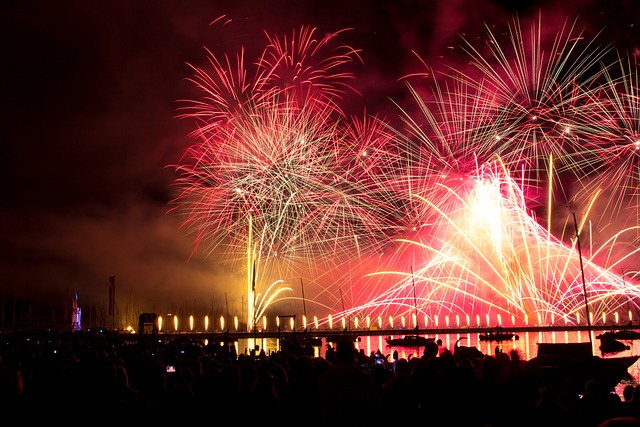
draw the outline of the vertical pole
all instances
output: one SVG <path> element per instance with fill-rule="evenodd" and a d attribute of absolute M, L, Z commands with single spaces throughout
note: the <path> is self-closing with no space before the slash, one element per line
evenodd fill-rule
<path fill-rule="evenodd" d="M 591 323 L 588 303 L 586 287 L 583 265 L 579 234 L 575 212 L 572 212 L 574 223 L 575 230 L 576 234 L 576 242 L 579 255 L 580 269 L 583 288 L 585 307 L 588 329 L 590 343 L 593 344 L 592 338 Z"/>
<path fill-rule="evenodd" d="M 115 326 L 116 306 L 116 296 L 115 281 L 115 277 L 114 275 L 113 286 L 113 303 L 112 322 L 112 330 L 115 330 Z"/>
<path fill-rule="evenodd" d="M 227 293 L 225 291 L 225 300 L 226 312 L 226 316 L 225 323 L 226 321 L 227 330 L 229 330 L 229 329 L 228 325 L 230 321 L 229 318 L 229 310 Z"/>
<path fill-rule="evenodd" d="M 418 323 L 417 302 L 415 286 L 414 274 L 413 270 L 413 266 L 411 266 L 412 281 L 413 289 L 414 309 L 414 313 L 416 321 L 415 329 L 418 330 Z"/>
<path fill-rule="evenodd" d="M 345 317 L 347 322 L 345 324 L 345 330 L 348 330 L 349 328 L 349 320 L 350 319 L 346 318 L 346 313 L 344 304 L 344 300 L 342 291 L 342 287 L 340 287 L 340 292 L 342 305 L 343 315 Z"/>
<path fill-rule="evenodd" d="M 306 320 L 307 315 L 306 306 L 306 302 L 304 292 L 303 280 L 302 277 L 300 279 L 302 296 L 303 302 L 303 311 L 305 322 Z"/>

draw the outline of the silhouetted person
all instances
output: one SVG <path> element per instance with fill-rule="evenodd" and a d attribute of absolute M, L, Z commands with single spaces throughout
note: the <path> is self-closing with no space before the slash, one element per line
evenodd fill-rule
<path fill-rule="evenodd" d="M 437 356 L 439 351 L 439 344 L 433 341 L 429 341 L 425 346 L 424 353 L 424 358 L 428 358 L 432 357 Z"/>
<path fill-rule="evenodd" d="M 534 410 L 534 418 L 535 425 L 548 427 L 569 425 L 570 420 L 568 411 L 559 403 L 558 392 L 552 387 L 543 387 L 540 393 L 540 396 Z"/>
<path fill-rule="evenodd" d="M 581 425 L 586 426 L 596 426 L 605 420 L 610 417 L 608 411 L 608 404 L 601 390 L 599 382 L 592 380 L 587 380 L 585 383 L 585 390 L 583 396 L 578 402 L 573 411 L 573 414 L 579 416 L 581 420 Z"/>
<path fill-rule="evenodd" d="M 288 402 L 287 413 L 291 414 L 292 419 L 297 419 L 301 420 L 307 418 L 314 410 L 315 402 L 310 397 L 314 396 L 316 389 L 316 381 L 314 375 L 314 359 L 310 356 L 303 355 L 294 357 L 290 364 L 289 376 L 289 398 Z"/>
<path fill-rule="evenodd" d="M 361 425 L 374 421 L 379 416 L 380 400 L 376 385 L 370 373 L 358 367 L 355 362 L 355 349 L 353 341 L 346 337 L 341 337 L 336 344 L 336 363 L 318 378 L 316 401 L 316 407 L 317 413 L 322 413 L 334 420 L 339 425 L 343 425 L 355 423 Z"/>
<path fill-rule="evenodd" d="M 256 413 L 269 414 L 278 414 L 281 408 L 281 403 L 280 396 L 277 390 L 275 377 L 267 370 L 262 370 L 252 385 L 250 397 L 251 407 Z"/>

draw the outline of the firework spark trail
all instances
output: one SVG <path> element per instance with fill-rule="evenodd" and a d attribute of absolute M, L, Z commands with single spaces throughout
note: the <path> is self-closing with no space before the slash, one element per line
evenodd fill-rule
<path fill-rule="evenodd" d="M 302 27 L 297 33 L 294 29 L 291 38 L 280 38 L 265 32 L 268 41 L 268 45 L 258 63 L 261 69 L 265 71 L 264 78 L 262 84 L 265 91 L 276 90 L 283 90 L 295 93 L 298 100 L 302 102 L 310 96 L 317 101 L 332 103 L 347 92 L 356 91 L 347 81 L 354 79 L 353 74 L 342 69 L 345 65 L 361 61 L 357 50 L 346 44 L 336 44 L 336 40 L 340 39 L 341 34 L 350 30 L 346 29 L 327 35 L 321 39 L 314 38 L 316 28 Z M 333 108 L 339 108 L 338 104 L 332 104 Z"/>
<path fill-rule="evenodd" d="M 592 135 L 594 131 L 579 120 L 579 109 L 587 100 L 595 75 L 610 48 L 596 46 L 595 41 L 585 42 L 583 34 L 577 31 L 575 22 L 569 26 L 566 22 L 557 34 L 549 52 L 542 50 L 542 14 L 537 21 L 531 24 L 528 39 L 524 34 L 519 20 L 515 18 L 508 26 L 509 39 L 504 44 L 487 26 L 487 42 L 482 48 L 474 47 L 471 42 L 463 39 L 464 47 L 474 71 L 467 73 L 452 69 L 452 78 L 460 79 L 476 89 L 468 93 L 475 99 L 469 100 L 474 104 L 485 104 L 481 110 L 492 116 L 493 130 L 496 136 L 492 151 L 501 157 L 512 171 L 524 164 L 525 177 L 527 186 L 544 185 L 546 171 L 545 163 L 550 156 L 561 162 L 561 166 L 580 174 L 574 159 L 583 151 L 581 142 L 585 136 Z"/>
<path fill-rule="evenodd" d="M 624 220 L 623 224 L 640 225 L 638 216 L 640 205 L 638 190 L 640 182 L 640 87 L 637 66 L 630 58 L 625 59 L 620 57 L 615 65 L 604 69 L 602 73 L 603 84 L 590 93 L 591 97 L 584 112 L 584 121 L 588 121 L 597 132 L 586 144 L 586 150 L 590 155 L 582 159 L 584 165 L 582 169 L 589 172 L 583 182 L 584 188 L 580 197 L 585 197 L 599 189 L 607 194 L 599 222 L 605 225 L 613 220 Z"/>

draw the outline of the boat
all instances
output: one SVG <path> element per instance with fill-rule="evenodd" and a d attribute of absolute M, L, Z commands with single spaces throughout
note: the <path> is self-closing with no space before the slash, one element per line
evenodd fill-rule
<path fill-rule="evenodd" d="M 542 387 L 547 385 L 562 387 L 565 381 L 570 380 L 579 388 L 583 388 L 588 380 L 596 380 L 603 391 L 612 391 L 624 379 L 633 379 L 627 370 L 640 359 L 640 355 L 604 357 L 604 350 L 602 357 L 593 354 L 593 345 L 590 331 L 589 342 L 557 343 L 537 343 L 537 355 L 526 363 L 530 372 Z M 576 216 L 573 212 L 576 244 L 578 250 L 582 280 L 586 316 L 588 328 L 592 331 L 586 288 L 579 235 Z M 618 346 L 615 339 L 609 344 Z M 608 342 L 607 338 L 600 342 Z"/>
<path fill-rule="evenodd" d="M 396 338 L 386 337 L 387 346 L 391 347 L 395 346 L 402 347 L 422 347 L 431 342 L 436 342 L 438 346 L 442 343 L 441 339 L 437 341 L 433 338 L 422 336 L 417 333 L 418 328 L 416 324 L 413 334 L 404 335 L 403 337 Z M 413 287 L 414 311 L 415 316 L 417 317 L 417 304 L 415 288 L 415 282 L 413 272 L 413 266 L 411 270 L 412 283 Z"/>
<path fill-rule="evenodd" d="M 393 338 L 389 337 L 386 338 L 387 346 L 391 347 L 395 346 L 402 347 L 422 347 L 426 345 L 431 342 L 435 342 L 439 345 L 441 344 L 441 340 L 437 340 L 431 337 L 427 337 L 415 334 L 412 334 L 397 338 Z"/>
<path fill-rule="evenodd" d="M 624 379 L 632 379 L 627 369 L 640 359 L 640 355 L 626 356 L 602 357 L 593 355 L 591 342 L 580 342 L 576 343 L 537 343 L 537 355 L 526 362 L 528 371 L 541 385 L 560 386 L 567 380 L 571 380 L 579 387 L 583 387 L 587 380 L 597 380 L 603 390 L 612 390 Z"/>
<path fill-rule="evenodd" d="M 640 339 L 640 332 L 635 330 L 621 329 L 623 330 L 613 330 L 602 333 L 596 336 L 597 339 L 605 339 L 609 338 L 621 340 L 633 340 Z"/>
<path fill-rule="evenodd" d="M 487 332 L 489 333 L 479 335 L 479 341 L 498 341 L 519 340 L 519 336 L 517 334 L 508 332 Z"/>
<path fill-rule="evenodd" d="M 616 353 L 628 350 L 630 349 L 630 346 L 625 344 L 622 342 L 614 338 L 601 338 L 601 343 L 599 347 L 600 350 L 603 355 L 609 353 Z"/>
<path fill-rule="evenodd" d="M 359 342 L 362 340 L 361 339 L 357 334 L 351 333 L 345 331 L 344 333 L 340 334 L 332 335 L 328 335 L 325 339 L 327 343 L 335 343 L 343 337 L 346 337 L 350 339 L 354 342 Z"/>
<path fill-rule="evenodd" d="M 583 389 L 587 381 L 596 380 L 603 391 L 612 391 L 624 379 L 633 379 L 627 369 L 640 359 L 640 355 L 604 357 L 600 357 L 593 354 L 593 345 L 590 331 L 589 342 L 559 343 L 537 343 L 537 355 L 527 362 L 527 366 L 542 388 L 548 385 L 562 387 L 567 380 L 573 381 L 576 386 Z M 578 250 L 583 289 L 586 316 L 588 328 L 592 330 L 591 326 L 587 293 L 586 288 L 577 220 L 574 212 L 572 212 L 575 231 L 576 245 Z"/>

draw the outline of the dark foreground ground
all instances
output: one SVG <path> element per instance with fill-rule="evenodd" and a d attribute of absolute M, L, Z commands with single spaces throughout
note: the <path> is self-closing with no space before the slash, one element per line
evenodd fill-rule
<path fill-rule="evenodd" d="M 267 422 L 282 425 L 341 425 L 396 424 L 481 426 L 596 426 L 613 417 L 640 417 L 640 389 L 629 383 L 622 397 L 592 379 L 579 382 L 569 378 L 553 382 L 543 382 L 517 354 L 499 354 L 473 359 L 455 355 L 447 348 L 426 346 L 422 357 L 406 359 L 357 352 L 350 340 L 340 340 L 320 358 L 296 350 L 237 354 L 234 345 L 213 344 L 209 345 L 179 340 L 163 343 L 151 338 L 132 343 L 123 341 L 118 335 L 76 332 L 34 335 L 26 333 L 0 334 L 0 409 L 4 425 L 30 425 L 37 422 L 62 421 L 105 424 L 117 422 L 126 425 L 153 422 L 194 422 L 214 424 L 230 418 L 236 422 Z"/>

